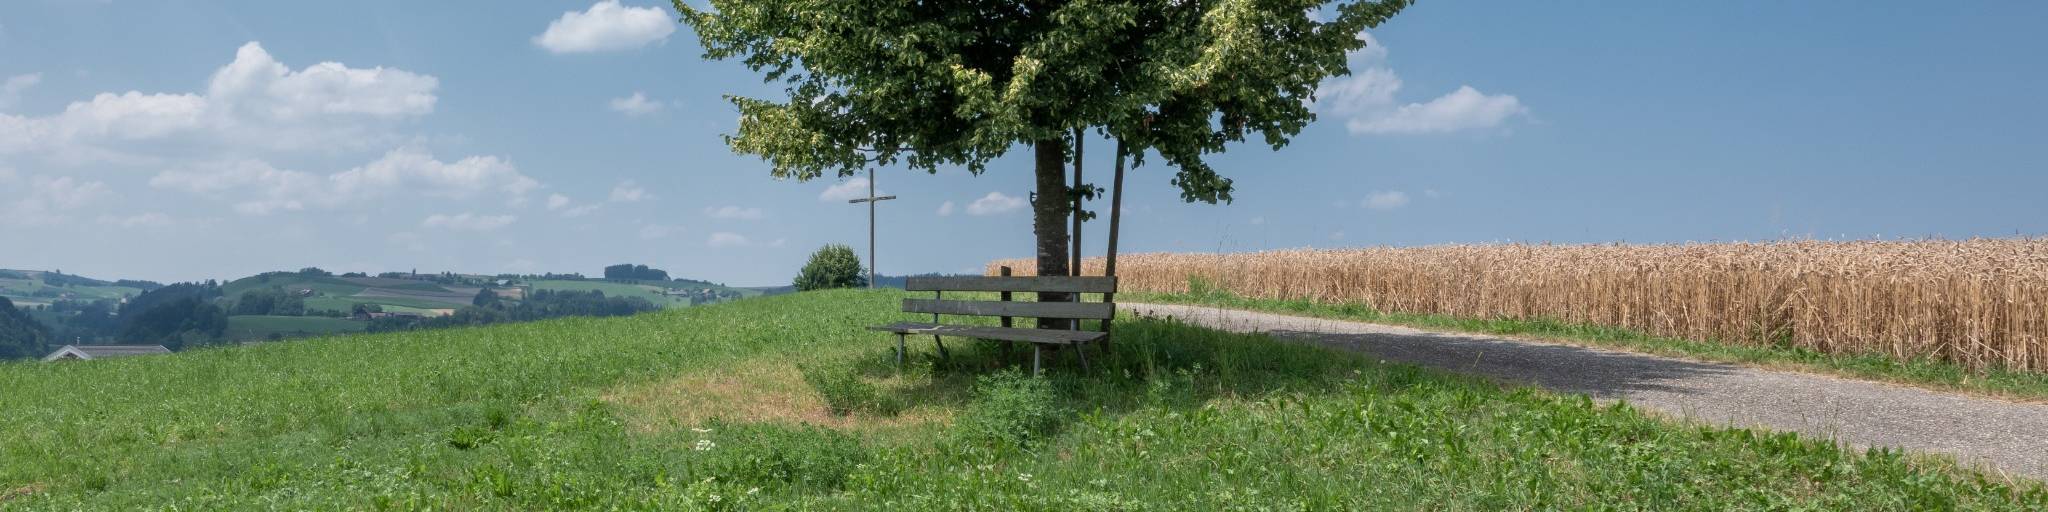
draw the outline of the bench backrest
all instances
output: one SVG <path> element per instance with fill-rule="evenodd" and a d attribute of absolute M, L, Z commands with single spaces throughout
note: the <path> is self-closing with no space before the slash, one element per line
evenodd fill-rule
<path fill-rule="evenodd" d="M 1109 302 L 1028 302 L 949 300 L 940 299 L 904 299 L 903 307 L 904 312 L 955 315 L 1106 320 L 1114 316 L 1114 304 Z M 1115 293 L 1116 277 L 1089 277 L 1049 276 L 1045 277 L 912 277 L 907 280 L 906 291 L 937 291 L 942 298 L 944 292 L 1043 292 L 1066 293 Z"/>

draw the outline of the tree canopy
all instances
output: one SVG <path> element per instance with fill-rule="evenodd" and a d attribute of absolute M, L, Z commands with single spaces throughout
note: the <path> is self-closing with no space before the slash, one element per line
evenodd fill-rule
<path fill-rule="evenodd" d="M 975 174 L 1020 142 L 1060 156 L 1082 129 L 1093 129 L 1120 142 L 1134 158 L 1153 151 L 1178 170 L 1173 181 L 1186 201 L 1230 201 L 1233 183 L 1202 160 L 1253 134 L 1277 150 L 1316 117 L 1310 108 L 1317 85 L 1326 77 L 1349 74 L 1345 55 L 1366 45 L 1357 34 L 1390 18 L 1410 1 L 1336 2 L 1329 0 L 1080 0 L 912 2 L 868 0 L 711 0 L 709 11 L 674 0 L 684 22 L 695 30 L 709 59 L 735 59 L 785 87 L 785 99 L 727 96 L 740 112 L 739 130 L 725 139 L 735 151 L 764 157 L 775 177 L 807 180 L 831 171 L 846 177 L 866 166 L 900 163 L 934 173 L 940 165 L 961 165 Z M 1047 172 L 1042 153 L 1039 174 Z"/>
<path fill-rule="evenodd" d="M 48 350 L 49 334 L 48 329 L 26 313 L 16 308 L 12 302 L 4 297 L 0 297 L 0 360 L 41 356 Z"/>

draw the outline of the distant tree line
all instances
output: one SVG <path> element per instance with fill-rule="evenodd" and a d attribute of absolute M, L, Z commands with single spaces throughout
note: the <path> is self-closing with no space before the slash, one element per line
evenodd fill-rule
<path fill-rule="evenodd" d="M 275 287 L 245 291 L 237 298 L 233 307 L 233 315 L 258 315 L 301 316 L 307 313 L 303 297 L 296 293 L 291 292 Z"/>
<path fill-rule="evenodd" d="M 597 317 L 622 316 L 661 309 L 657 305 L 639 297 L 608 297 L 600 291 L 571 291 L 537 290 L 521 301 L 502 300 L 489 290 L 483 290 L 473 301 L 477 304 L 458 309 L 452 315 L 436 317 L 390 316 L 373 319 L 367 328 L 368 332 L 382 332 L 480 325 L 508 322 L 521 322 L 571 316 L 590 316 Z"/>
<path fill-rule="evenodd" d="M 604 273 L 604 278 L 608 280 L 641 281 L 667 281 L 669 277 L 668 273 L 663 270 L 651 268 L 645 265 L 627 264 L 605 266 Z"/>

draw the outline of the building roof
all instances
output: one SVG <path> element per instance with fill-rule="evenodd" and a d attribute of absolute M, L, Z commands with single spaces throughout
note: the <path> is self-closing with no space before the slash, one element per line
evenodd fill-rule
<path fill-rule="evenodd" d="M 86 360 L 143 355 L 170 353 L 169 349 L 160 345 L 67 345 L 45 357 L 42 361 L 53 361 L 65 359 L 73 359 Z"/>

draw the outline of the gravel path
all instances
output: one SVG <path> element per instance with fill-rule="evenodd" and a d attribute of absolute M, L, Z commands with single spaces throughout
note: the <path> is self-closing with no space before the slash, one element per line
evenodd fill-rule
<path fill-rule="evenodd" d="M 1984 464 L 1989 471 L 2048 480 L 2048 405 L 2015 403 L 1871 382 L 1516 339 L 1425 331 L 1401 327 L 1194 306 L 1123 303 L 1118 307 L 1145 316 L 1171 317 L 1197 325 L 1237 332 L 1259 332 L 1372 354 L 1379 358 L 1588 395 L 1601 400 L 1624 400 L 1632 405 L 1717 425 L 1792 431 L 1834 439 L 1856 447 L 1881 446 L 1950 454 L 1964 462 Z"/>

